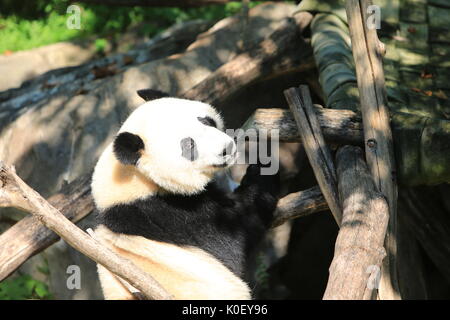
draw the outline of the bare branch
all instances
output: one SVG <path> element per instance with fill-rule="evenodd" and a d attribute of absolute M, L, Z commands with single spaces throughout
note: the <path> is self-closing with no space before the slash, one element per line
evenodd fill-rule
<path fill-rule="evenodd" d="M 6 278 L 26 261 L 27 259 L 45 249 L 55 242 L 59 240 L 59 236 L 49 229 L 39 221 L 38 216 L 30 215 L 21 220 L 5 231 L 0 236 L 0 281 Z M 94 204 L 91 195 L 90 185 L 91 177 L 91 172 L 64 186 L 58 194 L 54 195 L 48 199 L 49 203 L 63 214 L 66 218 L 75 223 L 79 221 L 92 212 L 94 208 Z"/>
<path fill-rule="evenodd" d="M 319 187 L 316 186 L 309 189 L 289 194 L 278 201 L 277 208 L 274 214 L 274 220 L 271 227 L 276 227 L 292 219 L 306 216 L 316 212 L 324 211 L 329 209 L 325 199 L 322 194 Z"/>
<path fill-rule="evenodd" d="M 325 108 L 319 105 L 315 105 L 315 112 L 324 135 L 325 141 L 333 143 L 342 144 L 363 145 L 363 132 L 361 118 L 354 112 L 350 110 L 337 110 Z M 280 142 L 301 142 L 301 140 L 297 125 L 290 111 L 277 108 L 272 108 L 268 109 L 257 109 L 241 128 L 245 129 L 255 128 L 256 130 L 265 129 L 269 132 L 273 129 L 278 129 Z"/>
<path fill-rule="evenodd" d="M 62 237 L 66 242 L 79 251 L 130 283 L 149 298 L 154 299 L 170 299 L 171 297 L 151 276 L 140 269 L 130 261 L 119 256 L 99 243 L 73 224 L 56 209 L 17 176 L 14 169 L 0 162 L 0 207 L 15 207 L 30 212 L 39 219 L 42 223 Z"/>
<path fill-rule="evenodd" d="M 388 200 L 390 217 L 388 230 L 386 238 L 386 245 L 388 257 L 383 264 L 382 284 L 379 291 L 381 299 L 400 299 L 398 280 L 396 254 L 397 247 L 396 240 L 397 216 L 396 212 L 397 202 L 397 186 L 395 170 L 396 170 L 394 155 L 392 134 L 390 126 L 389 115 L 382 62 L 383 46 L 379 40 L 375 28 L 368 28 L 366 23 L 368 19 L 367 8 L 371 3 L 367 0 L 346 0 L 346 10 L 351 38 L 352 48 L 356 71 L 364 129 L 365 152 L 368 165 L 377 187 Z"/>
<path fill-rule="evenodd" d="M 300 135 L 307 155 L 319 185 L 338 225 L 340 225 L 342 217 L 342 212 L 340 207 L 337 187 L 336 174 L 329 150 L 324 140 L 318 120 L 313 107 L 309 91 L 304 85 L 300 89 L 294 88 L 290 88 L 284 92 L 292 113 L 298 126 Z"/>

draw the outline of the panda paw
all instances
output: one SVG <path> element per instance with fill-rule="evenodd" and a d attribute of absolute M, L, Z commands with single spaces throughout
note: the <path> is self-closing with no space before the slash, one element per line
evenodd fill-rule
<path fill-rule="evenodd" d="M 249 187 L 253 186 L 263 192 L 269 192 L 271 195 L 276 196 L 278 195 L 280 187 L 280 181 L 279 170 L 274 174 L 269 175 L 264 173 L 261 169 L 270 167 L 270 164 L 266 165 L 260 163 L 256 164 L 252 164 L 248 166 L 246 173 L 241 182 L 241 186 L 245 187 Z"/>

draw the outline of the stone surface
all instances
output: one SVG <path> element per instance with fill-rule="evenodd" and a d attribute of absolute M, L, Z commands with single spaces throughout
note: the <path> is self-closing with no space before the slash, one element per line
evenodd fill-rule
<path fill-rule="evenodd" d="M 30 50 L 17 52 L 7 56 L 0 55 L 0 74 L 9 76 L 0 78 L 0 91 L 18 87 L 25 81 L 31 79 L 52 69 L 77 65 L 85 62 L 92 58 L 95 54 L 95 49 L 92 45 L 87 47 L 69 42 L 62 42 Z"/>

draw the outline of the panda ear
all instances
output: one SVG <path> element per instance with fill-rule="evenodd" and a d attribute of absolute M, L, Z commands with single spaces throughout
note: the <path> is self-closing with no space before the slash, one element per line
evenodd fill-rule
<path fill-rule="evenodd" d="M 169 97 L 169 94 L 158 90 L 150 89 L 140 89 L 142 90 L 138 90 L 137 93 L 140 97 L 146 101 L 149 101 L 165 97 Z"/>
<path fill-rule="evenodd" d="M 145 146 L 143 140 L 137 135 L 127 132 L 121 132 L 115 139 L 113 143 L 113 151 L 116 157 L 122 164 L 129 165 L 135 165 L 141 156 L 140 151 L 144 149 Z"/>

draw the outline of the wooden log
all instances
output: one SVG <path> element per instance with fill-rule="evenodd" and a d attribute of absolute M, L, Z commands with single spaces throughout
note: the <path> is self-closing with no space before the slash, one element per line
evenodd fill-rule
<path fill-rule="evenodd" d="M 350 110 L 340 110 L 324 108 L 319 105 L 314 105 L 316 114 L 325 139 L 328 143 L 340 144 L 362 145 L 364 139 L 363 134 L 362 121 L 359 115 Z M 301 140 L 297 125 L 291 111 L 277 108 L 271 108 L 267 109 L 257 109 L 249 118 L 242 127 L 244 129 L 257 129 L 255 130 L 267 129 L 268 133 L 274 129 L 279 130 L 279 138 L 281 142 L 301 142 Z"/>
<path fill-rule="evenodd" d="M 383 46 L 378 39 L 375 29 L 368 28 L 366 23 L 368 19 L 367 8 L 371 3 L 367 0 L 346 0 L 346 9 L 356 70 L 364 132 L 366 159 L 377 187 L 388 200 L 390 217 L 388 230 L 386 238 L 386 245 L 388 258 L 384 260 L 382 282 L 379 293 L 381 299 L 400 299 L 399 291 L 396 256 L 397 247 L 396 240 L 396 230 L 397 218 L 396 214 L 397 194 L 396 169 L 393 148 L 393 142 L 389 119 L 389 115 L 382 62 Z"/>
<path fill-rule="evenodd" d="M 298 126 L 300 135 L 311 166 L 323 194 L 338 225 L 340 225 L 342 217 L 342 213 L 339 200 L 336 175 L 333 162 L 328 148 L 325 143 L 317 117 L 314 110 L 310 96 L 309 91 L 304 85 L 299 88 L 291 88 L 283 92 L 284 93 L 290 107 L 291 111 Z"/>
<path fill-rule="evenodd" d="M 29 258 L 45 249 L 60 239 L 58 235 L 41 223 L 36 216 L 31 215 L 22 219 L 0 235 L 0 281 L 6 278 Z M 90 185 L 91 177 L 91 173 L 75 180 L 71 183 L 64 186 L 58 194 L 54 195 L 48 199 L 49 203 L 58 210 L 63 213 L 66 218 L 75 223 L 79 221 L 93 211 L 94 205 L 91 195 Z"/>
<path fill-rule="evenodd" d="M 309 189 L 289 194 L 279 200 L 274 215 L 274 220 L 271 227 L 276 227 L 284 223 L 289 220 L 296 218 L 303 217 L 316 212 L 324 211 L 329 209 L 326 201 L 321 192 L 319 187 L 316 186 Z"/>
<path fill-rule="evenodd" d="M 198 100 L 215 105 L 223 101 L 254 81 L 272 77 L 278 76 L 284 73 L 306 71 L 315 67 L 310 44 L 301 37 L 303 31 L 309 24 L 312 19 L 312 15 L 306 12 L 301 12 L 293 18 L 288 18 L 270 35 L 263 41 L 252 49 L 237 56 L 229 62 L 222 66 L 204 80 L 183 94 L 182 97 L 188 99 Z"/>
<path fill-rule="evenodd" d="M 15 170 L 11 167 L 7 166 L 0 162 L 0 207 L 14 207 L 29 212 L 38 218 L 41 222 L 60 236 L 70 245 L 93 260 L 128 282 L 136 288 L 148 298 L 153 299 L 172 299 L 171 295 L 165 291 L 154 278 L 139 268 L 130 261 L 121 257 L 91 237 L 86 233 L 77 227 L 16 175 Z"/>
<path fill-rule="evenodd" d="M 340 300 L 371 299 L 373 290 L 377 287 L 376 279 L 380 276 L 382 260 L 385 255 L 384 242 L 389 216 L 387 203 L 384 197 L 377 189 L 365 162 L 363 158 L 363 152 L 361 148 L 352 146 L 344 146 L 339 149 L 336 155 L 339 195 L 343 210 L 342 224 L 336 241 L 334 257 L 330 267 L 330 272 L 326 290 L 323 298 L 327 300 Z"/>

